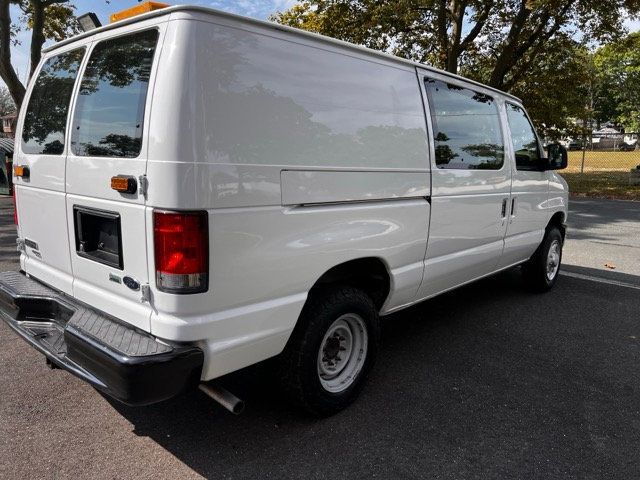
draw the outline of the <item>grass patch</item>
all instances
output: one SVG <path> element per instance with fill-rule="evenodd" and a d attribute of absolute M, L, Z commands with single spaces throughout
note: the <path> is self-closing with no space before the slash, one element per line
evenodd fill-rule
<path fill-rule="evenodd" d="M 583 197 L 591 197 L 630 200 L 640 201 L 640 185 L 629 185 L 629 168 L 625 171 L 609 171 L 589 172 L 585 171 L 585 173 L 573 172 L 567 169 L 563 171 L 559 172 L 565 179 L 569 185 L 569 191 L 572 196 Z"/>
<path fill-rule="evenodd" d="M 629 185 L 629 171 L 640 164 L 640 150 L 630 152 L 584 151 L 584 173 L 580 173 L 583 161 L 583 151 L 569 151 L 567 169 L 559 172 L 568 182 L 571 195 L 579 197 L 588 197 L 633 200 L 640 201 L 640 185 Z"/>

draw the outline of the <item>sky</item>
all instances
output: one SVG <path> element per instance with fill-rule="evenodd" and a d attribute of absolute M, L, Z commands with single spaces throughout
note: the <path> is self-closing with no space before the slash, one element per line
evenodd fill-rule
<path fill-rule="evenodd" d="M 285 10 L 295 4 L 297 0 L 186 0 L 182 1 L 164 0 L 165 3 L 175 4 L 180 3 L 186 3 L 211 7 L 265 20 L 273 12 Z M 76 0 L 75 3 L 77 16 L 91 11 L 97 14 L 103 24 L 108 23 L 110 14 L 135 5 L 137 0 Z M 18 35 L 19 45 L 12 48 L 12 62 L 21 80 L 25 82 L 28 75 L 29 57 L 30 31 L 25 30 Z M 640 31 L 640 20 L 629 20 L 624 23 L 630 31 Z M 21 13 L 18 7 L 11 5 L 11 17 L 15 24 L 19 18 Z M 4 85 L 1 79 L 0 85 Z"/>

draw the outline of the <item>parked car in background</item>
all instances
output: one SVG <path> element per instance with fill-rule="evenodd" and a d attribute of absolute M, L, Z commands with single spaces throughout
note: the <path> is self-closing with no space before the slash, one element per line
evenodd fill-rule
<path fill-rule="evenodd" d="M 637 141 L 626 143 L 628 142 L 622 142 L 619 148 L 620 151 L 632 151 L 636 150 L 637 146 Z"/>
<path fill-rule="evenodd" d="M 584 142 L 580 139 L 572 139 L 568 141 L 567 149 L 571 151 L 580 150 L 582 150 L 584 146 Z"/>
<path fill-rule="evenodd" d="M 520 265 L 527 281 L 536 291 L 547 291 L 557 282 L 568 210 L 568 186 L 555 170 L 566 167 L 567 151 L 557 143 L 544 149 L 519 98 L 440 70 L 317 35 L 201 7 L 177 6 L 129 18 L 58 43 L 46 51 L 28 88 L 18 125 L 14 162 L 21 271 L 0 274 L 0 313 L 11 328 L 56 366 L 67 370 L 109 395 L 130 405 L 144 405 L 168 399 L 183 390 L 275 356 L 283 389 L 294 403 L 319 416 L 335 413 L 355 399 L 376 357 L 380 336 L 380 317 L 505 269 Z"/>

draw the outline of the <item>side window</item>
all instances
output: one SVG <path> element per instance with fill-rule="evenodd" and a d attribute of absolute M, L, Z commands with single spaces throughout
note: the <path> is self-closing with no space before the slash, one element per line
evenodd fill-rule
<path fill-rule="evenodd" d="M 138 156 L 141 149 L 144 113 L 152 63 L 158 36 L 157 30 L 149 30 L 143 32 L 103 41 L 97 44 L 92 52 L 83 76 L 75 109 L 71 142 L 73 152 L 80 156 L 126 157 L 132 158 Z"/>
<path fill-rule="evenodd" d="M 64 148 L 66 124 L 71 96 L 79 67 L 84 53 L 84 49 L 76 49 L 50 58 L 45 61 L 36 80 L 29 100 L 24 122 L 22 134 L 22 151 L 28 154 L 41 154 L 62 155 Z"/>
<path fill-rule="evenodd" d="M 516 166 L 517 170 L 538 170 L 541 157 L 536 134 L 523 109 L 515 105 L 507 103 L 506 105 L 508 121 L 511 133 L 511 137 L 515 154 Z"/>
<path fill-rule="evenodd" d="M 504 146 L 500 124 L 499 112 L 493 98 L 487 95 L 441 81 L 425 78 L 425 82 L 434 132 L 436 166 L 441 169 L 480 169 L 497 170 L 502 167 L 504 160 Z"/>

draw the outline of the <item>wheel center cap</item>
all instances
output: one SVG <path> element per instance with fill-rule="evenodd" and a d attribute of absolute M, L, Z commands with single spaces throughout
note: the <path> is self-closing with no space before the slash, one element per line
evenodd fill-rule
<path fill-rule="evenodd" d="M 325 357 L 329 359 L 336 358 L 340 350 L 340 341 L 337 337 L 332 337 L 327 339 L 324 350 Z"/>

